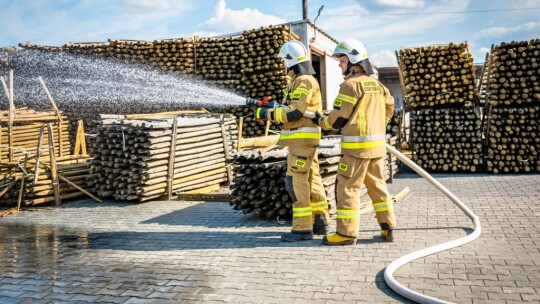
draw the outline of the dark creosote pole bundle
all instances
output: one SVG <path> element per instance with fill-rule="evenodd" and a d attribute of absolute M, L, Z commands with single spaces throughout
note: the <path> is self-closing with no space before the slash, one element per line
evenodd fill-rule
<path fill-rule="evenodd" d="M 247 150 L 236 153 L 232 158 L 236 175 L 231 186 L 231 194 L 233 198 L 230 203 L 234 210 L 242 211 L 245 215 L 253 212 L 256 216 L 269 219 L 284 218 L 290 218 L 293 203 L 285 187 L 286 164 L 287 150 L 280 147 L 261 154 L 259 150 Z M 325 138 L 320 142 L 319 155 L 320 171 L 330 206 L 335 206 L 335 179 L 340 156 L 339 138 Z M 386 178 L 390 179 L 397 170 L 396 160 L 387 156 L 388 165 L 384 172 Z M 369 197 L 364 196 L 361 203 L 366 206 L 372 205 Z M 361 191 L 363 195 L 367 194 L 367 190 L 364 186 Z"/>
<path fill-rule="evenodd" d="M 405 94 L 405 104 L 411 111 L 411 146 L 413 150 L 413 160 L 426 169 L 435 172 L 477 172 L 482 170 L 482 153 L 480 112 L 477 106 L 479 99 L 477 90 L 472 57 L 467 43 L 445 45 L 401 49 L 397 53 L 402 88 Z"/>
<path fill-rule="evenodd" d="M 484 125 L 486 144 L 486 163 L 487 171 L 493 173 L 509 173 L 540 172 L 540 158 L 538 154 L 540 150 L 540 57 L 540 39 L 525 41 L 512 41 L 493 46 L 491 52 L 487 57 L 485 70 L 481 88 L 484 92 L 485 110 Z"/>
<path fill-rule="evenodd" d="M 174 118 L 153 117 L 149 118 L 117 115 L 102 115 L 103 119 L 102 124 L 99 128 L 94 149 L 94 159 L 91 163 L 92 172 L 97 175 L 95 182 L 96 193 L 102 197 L 112 197 L 116 199 L 145 201 L 164 196 L 170 196 L 175 193 L 182 193 L 217 185 L 231 180 L 232 176 L 225 163 L 227 154 L 236 147 L 237 141 L 235 120 L 231 117 L 222 118 L 210 115 L 191 115 Z"/>

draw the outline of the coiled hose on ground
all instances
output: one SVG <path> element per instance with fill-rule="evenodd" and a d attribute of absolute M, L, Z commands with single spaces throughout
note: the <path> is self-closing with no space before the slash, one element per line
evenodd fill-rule
<path fill-rule="evenodd" d="M 393 273 L 402 266 L 410 262 L 426 256 L 460 246 L 467 243 L 471 242 L 480 236 L 481 232 L 481 227 L 479 219 L 465 204 L 445 187 L 436 180 L 424 170 L 392 146 L 388 144 L 386 146 L 388 151 L 433 185 L 446 196 L 464 212 L 472 221 L 474 225 L 474 232 L 464 237 L 440 244 L 419 250 L 408 254 L 399 258 L 386 267 L 384 274 L 384 279 L 391 289 L 406 298 L 419 303 L 452 303 L 440 299 L 431 297 L 414 291 L 403 286 L 393 277 Z"/>

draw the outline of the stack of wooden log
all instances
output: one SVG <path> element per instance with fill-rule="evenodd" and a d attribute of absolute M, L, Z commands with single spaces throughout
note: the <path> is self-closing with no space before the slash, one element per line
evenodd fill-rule
<path fill-rule="evenodd" d="M 404 93 L 409 107 L 414 108 L 431 108 L 439 106 L 474 106 L 478 99 L 478 94 L 475 89 L 476 85 L 472 56 L 467 43 L 451 44 L 447 45 L 400 49 L 398 53 L 399 66 Z"/>
<path fill-rule="evenodd" d="M 488 115 L 488 123 L 486 133 L 487 145 L 486 163 L 488 172 L 495 173 L 519 173 L 540 172 L 540 158 L 538 154 L 540 150 L 540 130 L 538 123 L 540 120 L 540 106 L 531 106 L 527 107 L 493 107 Z"/>
<path fill-rule="evenodd" d="M 179 38 L 177 39 L 162 39 L 154 40 L 153 45 L 154 51 L 150 60 L 152 64 L 162 70 L 166 71 L 181 72 L 187 74 L 195 74 L 195 38 Z"/>
<path fill-rule="evenodd" d="M 150 58 L 152 57 L 154 48 L 152 42 L 139 40 L 127 40 L 109 39 L 108 51 L 108 55 L 113 58 L 132 63 L 145 63 L 150 62 Z"/>
<path fill-rule="evenodd" d="M 108 50 L 109 46 L 102 42 L 87 42 L 85 43 L 68 43 L 63 45 L 63 51 L 74 54 L 78 54 L 91 55 L 97 57 L 104 57 L 108 55 Z"/>
<path fill-rule="evenodd" d="M 271 26 L 267 27 L 245 31 L 242 36 L 244 37 L 241 55 L 241 59 L 239 60 L 241 71 L 243 75 L 240 90 L 244 92 L 247 96 L 261 99 L 266 96 L 270 96 L 274 99 L 280 99 L 282 95 L 283 90 L 287 84 L 286 71 L 281 60 L 278 55 L 280 47 L 287 41 L 300 39 L 285 26 Z"/>
<path fill-rule="evenodd" d="M 242 52 L 241 44 L 243 40 L 243 35 L 238 36 L 207 38 L 199 39 L 197 44 L 195 53 L 196 59 L 196 69 L 195 74 L 201 76 L 202 78 L 211 82 L 230 89 L 236 90 L 240 84 L 240 80 L 242 77 L 238 63 Z"/>
<path fill-rule="evenodd" d="M 55 201 L 54 186 L 55 184 L 53 175 L 49 166 L 40 165 L 36 174 L 35 159 L 29 160 L 24 166 L 23 157 L 20 162 L 22 167 L 12 165 L 10 169 L 6 164 L 4 174 L 0 171 L 0 175 L 4 175 L 0 180 L 0 184 L 6 185 L 7 190 L 4 195 L 0 195 L 2 204 L 1 205 L 8 206 L 16 204 L 22 189 L 22 196 L 21 205 L 26 206 L 39 205 Z M 93 192 L 92 188 L 88 186 L 88 180 L 92 180 L 96 174 L 91 174 L 88 164 L 89 158 L 86 156 L 77 157 L 68 156 L 56 159 L 57 168 L 55 176 L 59 176 L 58 183 L 58 198 L 60 201 L 73 198 L 81 197 Z M 41 164 L 50 162 L 48 155 L 44 155 Z M 21 180 L 24 179 L 24 184 L 21 189 Z M 76 184 L 79 188 L 72 185 Z M 23 172 L 21 168 L 25 169 Z"/>
<path fill-rule="evenodd" d="M 397 54 L 402 89 L 405 93 L 405 103 L 411 109 L 410 144 L 414 154 L 413 159 L 426 169 L 435 172 L 476 172 L 481 170 L 482 166 L 481 122 L 478 108 L 479 96 L 477 91 L 472 57 L 467 43 L 451 44 L 446 45 L 401 49 Z"/>
<path fill-rule="evenodd" d="M 435 172 L 439 171 L 444 172 L 478 172 L 482 170 L 482 153 L 481 130 L 481 121 L 479 115 L 478 108 L 470 107 L 462 108 L 446 108 L 416 111 L 411 111 L 411 127 L 412 147 L 414 152 L 413 159 L 417 164 L 428 170 Z"/>
<path fill-rule="evenodd" d="M 256 216 L 269 219 L 284 218 L 290 218 L 293 203 L 285 187 L 286 164 L 287 150 L 280 147 L 274 149 L 261 154 L 259 150 L 246 150 L 233 154 L 232 161 L 235 165 L 236 176 L 231 187 L 231 194 L 233 198 L 230 203 L 234 210 L 242 211 L 245 215 L 253 212 Z M 339 138 L 323 138 L 318 153 L 321 174 L 331 211 L 335 206 L 335 186 L 336 174 L 341 152 L 339 144 Z M 387 154 L 387 166 L 384 173 L 387 180 L 397 172 L 396 158 L 392 159 Z M 364 185 L 361 190 L 361 209 L 371 205 L 371 201 L 367 195 L 367 190 Z"/>
<path fill-rule="evenodd" d="M 540 147 L 539 129 L 538 125 L 540 106 L 540 39 L 524 41 L 514 41 L 493 46 L 487 66 L 487 80 L 483 82 L 481 90 L 486 92 L 484 98 L 486 106 L 484 119 L 486 146 L 486 159 L 487 171 L 493 173 L 507 173 L 540 172 L 540 158 L 538 154 Z"/>
<path fill-rule="evenodd" d="M 219 184 L 233 179 L 225 163 L 229 151 L 236 147 L 237 132 L 234 118 L 203 115 L 172 117 L 167 118 L 161 117 L 145 118 L 142 114 L 139 119 L 121 115 L 102 115 L 103 120 L 98 132 L 94 149 L 94 159 L 91 163 L 92 173 L 97 174 L 95 185 L 97 194 L 102 197 L 113 197 L 117 199 L 145 201 L 164 196 L 170 199 L 172 194 L 194 191 L 207 191 L 219 188 Z"/>
<path fill-rule="evenodd" d="M 62 52 L 66 50 L 61 46 L 51 46 L 32 44 L 28 42 L 27 42 L 25 43 L 19 43 L 18 46 L 22 48 L 29 49 L 39 50 L 49 52 Z M 9 68 L 10 67 L 6 68 L 9 69 Z"/>
<path fill-rule="evenodd" d="M 55 150 L 58 157 L 70 154 L 70 144 L 68 130 L 68 122 L 65 116 L 60 116 L 62 120 L 59 120 L 55 112 L 38 112 L 30 109 L 20 108 L 13 111 L 13 123 L 10 127 L 9 120 L 9 111 L 0 111 L 0 160 L 11 162 L 21 158 L 26 153 L 35 153 L 36 151 L 40 129 L 47 121 L 51 121 L 53 125 Z M 43 144 L 49 146 L 48 139 L 45 138 Z"/>

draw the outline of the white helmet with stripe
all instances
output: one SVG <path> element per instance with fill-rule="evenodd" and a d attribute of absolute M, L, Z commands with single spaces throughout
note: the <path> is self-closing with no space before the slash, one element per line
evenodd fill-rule
<path fill-rule="evenodd" d="M 285 43 L 281 48 L 279 52 L 279 56 L 284 59 L 286 65 L 288 69 L 293 66 L 302 62 L 309 61 L 308 51 L 304 45 L 298 41 L 292 40 Z"/>
<path fill-rule="evenodd" d="M 346 55 L 349 59 L 352 64 L 356 64 L 363 60 L 368 59 L 368 55 L 367 50 L 364 44 L 354 39 L 346 39 L 337 45 L 334 51 L 334 57 L 342 55 Z"/>

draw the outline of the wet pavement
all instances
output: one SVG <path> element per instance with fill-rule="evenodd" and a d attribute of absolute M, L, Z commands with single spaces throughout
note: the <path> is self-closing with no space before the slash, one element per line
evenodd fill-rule
<path fill-rule="evenodd" d="M 25 211 L 0 219 L 0 303 L 338 303 L 398 303 L 407 301 L 389 289 L 383 278 L 384 266 L 409 252 L 463 236 L 471 232 L 473 227 L 469 219 L 456 207 L 422 179 L 413 174 L 399 174 L 389 189 L 395 194 L 405 187 L 411 187 L 412 194 L 395 206 L 399 229 L 396 243 L 384 243 L 378 237 L 378 229 L 372 213 L 362 217 L 360 239 L 355 246 L 337 247 L 321 246 L 321 237 L 302 243 L 282 243 L 279 234 L 290 230 L 290 222 L 265 221 L 233 211 L 227 203 L 211 202 L 153 202 L 138 204 L 111 201 L 100 204 L 85 199 L 68 203 L 58 208 L 44 208 L 39 211 Z M 540 175 L 446 175 L 434 175 L 452 191 L 480 217 L 483 234 L 473 243 L 416 261 L 398 270 L 395 274 L 397 280 L 412 289 L 432 296 L 459 303 L 540 303 Z"/>

